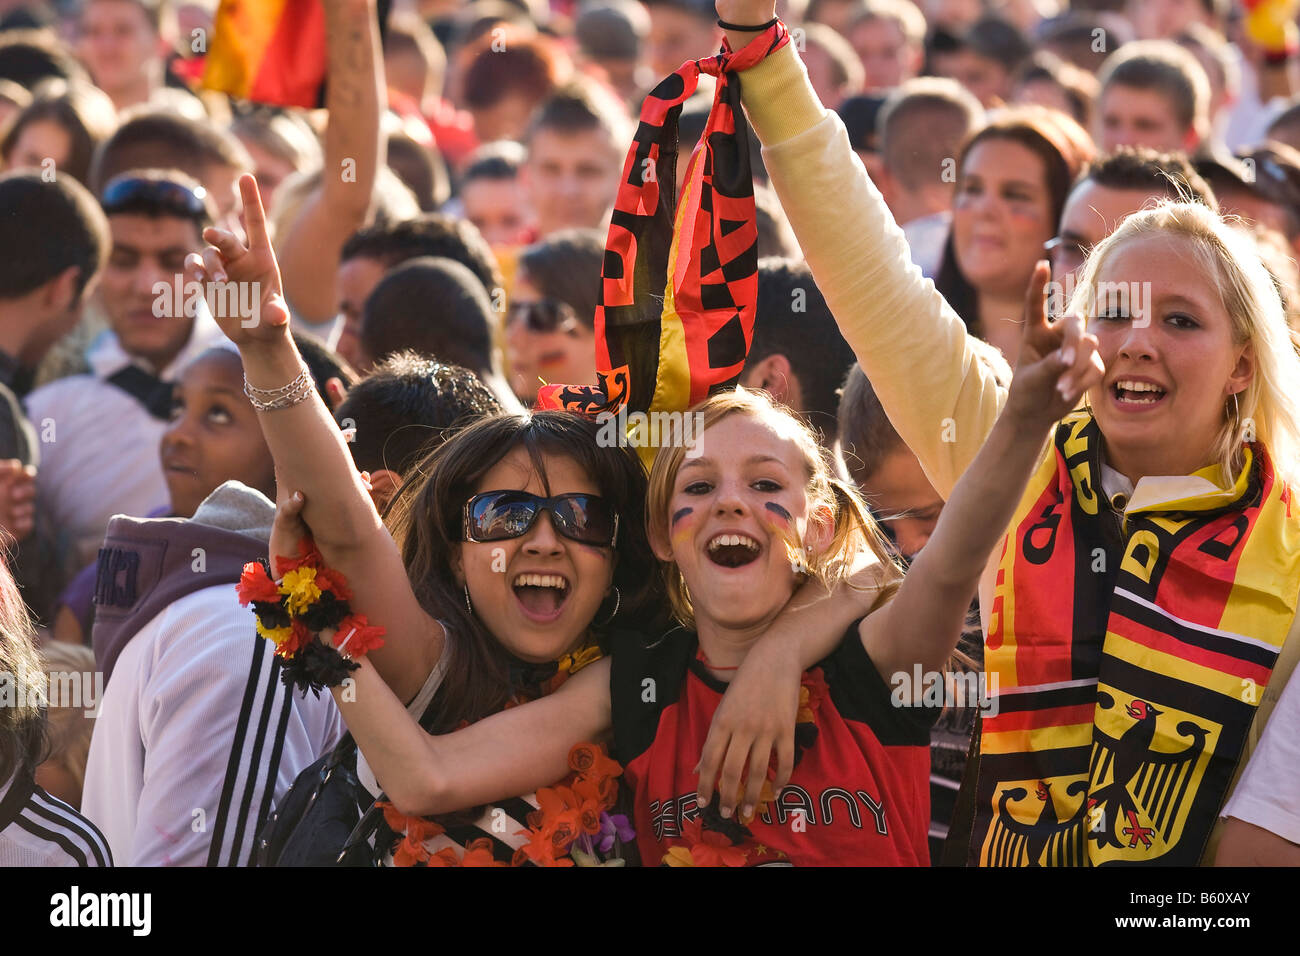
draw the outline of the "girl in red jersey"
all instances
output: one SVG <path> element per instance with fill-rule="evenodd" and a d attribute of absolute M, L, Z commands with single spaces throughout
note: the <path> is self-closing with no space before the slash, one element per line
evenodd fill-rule
<path fill-rule="evenodd" d="M 563 774 L 572 745 L 613 733 L 613 747 L 633 796 L 633 821 L 644 862 L 675 865 L 838 864 L 926 864 L 928 727 L 936 711 L 920 706 L 928 675 L 940 674 L 954 647 L 979 574 L 1042 451 L 1047 431 L 1101 375 L 1095 342 L 1073 317 L 1055 324 L 1028 322 L 1021 362 L 1004 412 L 946 506 L 940 524 L 901 584 L 874 525 L 854 493 L 831 477 L 824 454 L 804 427 L 765 397 L 744 391 L 714 397 L 698 408 L 704 431 L 695 450 L 671 446 L 660 452 L 650 476 L 650 540 L 669 577 L 670 593 L 683 627 L 652 644 L 625 640 L 609 658 L 585 669 L 548 698 L 500 713 L 452 735 L 431 738 L 412 721 L 365 660 L 355 674 L 355 693 L 335 694 L 349 726 L 396 807 L 409 814 L 440 813 L 528 790 Z M 726 683 L 756 640 L 809 574 L 833 583 L 863 548 L 879 555 L 884 599 L 804 675 L 794 736 L 781 742 L 772 779 L 790 783 L 776 794 L 762 787 L 769 774 L 766 749 L 729 745 L 724 755 L 705 740 Z M 1065 340 L 1091 364 L 1060 392 Z M 690 768 L 703 747 L 705 757 L 700 775 Z M 1046 341 L 1057 347 L 1044 355 L 1035 344 Z M 722 767 L 716 796 L 714 769 Z"/>

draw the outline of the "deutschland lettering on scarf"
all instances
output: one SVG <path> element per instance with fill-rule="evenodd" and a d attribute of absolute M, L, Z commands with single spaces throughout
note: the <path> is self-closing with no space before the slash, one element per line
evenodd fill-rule
<path fill-rule="evenodd" d="M 986 645 L 986 668 L 997 676 L 1000 707 L 983 721 L 971 862 L 993 866 L 1198 865 L 1239 761 L 1262 694 L 1295 617 L 1300 583 L 1300 514 L 1262 445 L 1246 446 L 1244 466 L 1234 488 L 1210 491 L 1217 465 L 1192 475 L 1201 492 L 1148 509 L 1135 502 L 1121 519 L 1098 494 L 1100 431 L 1091 416 L 1077 413 L 1056 428 L 1054 447 L 1032 480 L 1003 547 Z"/>

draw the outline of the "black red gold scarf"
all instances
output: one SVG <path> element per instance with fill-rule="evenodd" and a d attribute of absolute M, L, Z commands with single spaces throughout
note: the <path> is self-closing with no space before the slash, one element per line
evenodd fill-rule
<path fill-rule="evenodd" d="M 738 71 L 749 68 L 788 42 L 787 30 L 779 21 L 737 53 L 727 45 L 714 57 L 688 62 L 661 82 L 644 101 L 634 142 L 627 157 L 607 239 L 595 324 L 598 383 L 594 385 L 547 385 L 540 390 L 536 407 L 565 409 L 592 415 L 625 407 L 628 412 L 681 411 L 703 400 L 712 390 L 734 384 L 742 369 L 752 336 L 757 286 L 757 233 L 746 121 L 741 107 Z M 676 194 L 677 122 L 683 102 L 695 92 L 701 72 L 718 77 L 714 102 L 679 198 Z"/>
<path fill-rule="evenodd" d="M 1143 509 L 1136 500 L 1122 521 L 1100 494 L 1100 432 L 1092 417 L 1078 413 L 1058 425 L 1053 449 L 1031 481 L 1004 545 L 986 644 L 986 667 L 999 710 L 984 718 L 971 863 L 1016 866 L 1128 864 L 1197 865 L 1243 749 L 1260 698 L 1295 617 L 1300 583 L 1300 513 L 1262 445 L 1248 445 L 1242 473 L 1231 490 L 1209 491 L 1217 465 L 1190 476 L 1190 496 Z"/>

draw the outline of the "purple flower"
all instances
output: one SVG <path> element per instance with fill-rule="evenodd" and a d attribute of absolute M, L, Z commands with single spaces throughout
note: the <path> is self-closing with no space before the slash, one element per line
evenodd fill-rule
<path fill-rule="evenodd" d="M 600 819 L 600 830 L 598 837 L 597 849 L 602 853 L 608 853 L 613 847 L 616 839 L 622 843 L 629 843 L 635 836 L 635 831 L 630 825 L 626 815 L 619 814 L 611 815 L 602 811 Z"/>

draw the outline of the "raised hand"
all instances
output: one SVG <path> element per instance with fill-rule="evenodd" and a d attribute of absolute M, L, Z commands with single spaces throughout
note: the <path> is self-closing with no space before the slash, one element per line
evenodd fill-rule
<path fill-rule="evenodd" d="M 16 459 L 0 461 L 0 531 L 7 532 L 17 541 L 22 541 L 30 534 L 34 526 L 36 489 L 35 484 L 36 469 L 31 466 L 25 466 Z"/>
<path fill-rule="evenodd" d="M 1021 348 L 1014 378 L 1008 398 L 1008 407 L 1023 420 L 1039 422 L 1046 425 L 1056 421 L 1074 409 L 1085 392 L 1101 382 L 1104 371 L 1096 337 L 1085 332 L 1085 320 L 1077 314 L 1070 314 L 1054 322 L 1047 320 L 1046 290 L 1050 272 L 1047 263 L 1040 261 L 1036 266 L 1026 297 Z"/>
<path fill-rule="evenodd" d="M 185 280 L 204 283 L 205 297 L 217 322 L 230 340 L 240 347 L 259 343 L 280 341 L 287 337 L 289 314 L 282 292 L 280 272 L 269 238 L 264 210 L 255 178 L 247 173 L 239 181 L 244 210 L 247 244 L 232 232 L 214 226 L 205 230 L 204 239 L 211 244 L 201 252 L 189 255 L 185 262 Z M 250 302 L 252 309 L 240 308 Z"/>

